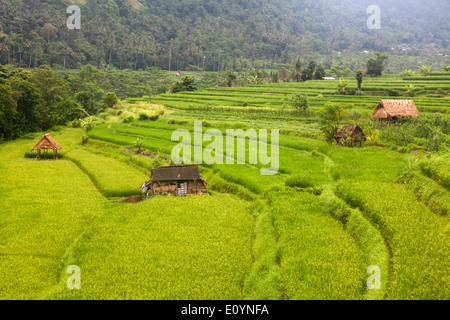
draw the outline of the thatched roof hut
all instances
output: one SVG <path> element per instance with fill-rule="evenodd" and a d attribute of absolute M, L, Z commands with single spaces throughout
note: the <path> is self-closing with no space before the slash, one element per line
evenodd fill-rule
<path fill-rule="evenodd" d="M 149 196 L 156 194 L 165 194 L 178 196 L 182 196 L 202 194 L 206 193 L 206 189 L 207 181 L 201 178 L 198 165 L 187 165 L 183 166 L 173 166 L 152 168 L 152 179 L 149 181 L 142 184 L 141 188 L 143 193 L 145 193 Z"/>
<path fill-rule="evenodd" d="M 40 140 L 31 150 L 32 151 L 33 151 L 37 150 L 37 154 L 36 159 L 41 159 L 41 150 L 44 150 L 45 154 L 47 153 L 47 150 L 53 150 L 53 159 L 56 160 L 58 159 L 57 155 L 57 151 L 62 149 L 61 145 L 57 142 L 54 139 L 50 134 L 45 134 Z"/>
<path fill-rule="evenodd" d="M 382 119 L 395 119 L 399 117 L 419 117 L 419 113 L 417 108 L 412 100 L 381 100 L 377 107 L 372 115 L 373 118 Z"/>
<path fill-rule="evenodd" d="M 366 141 L 366 138 L 362 130 L 359 126 L 355 124 L 356 125 L 348 125 L 344 127 L 338 132 L 334 135 L 334 139 L 337 141 L 337 145 L 341 146 L 345 144 L 352 145 L 356 142 L 360 142 L 361 146 L 362 142 Z M 349 138 L 348 140 L 346 139 Z"/>

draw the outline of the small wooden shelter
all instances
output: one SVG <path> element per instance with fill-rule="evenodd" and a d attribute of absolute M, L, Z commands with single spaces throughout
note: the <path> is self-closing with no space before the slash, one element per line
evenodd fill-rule
<path fill-rule="evenodd" d="M 41 158 L 41 151 L 44 150 L 44 154 L 46 155 L 48 150 L 53 150 L 53 160 L 57 160 L 58 159 L 57 152 L 62 149 L 61 145 L 57 142 L 54 139 L 50 134 L 45 134 L 35 146 L 36 147 L 33 147 L 31 151 L 37 150 L 37 155 L 35 159 L 36 161 L 36 159 L 40 160 Z"/>
<path fill-rule="evenodd" d="M 390 120 L 395 120 L 400 117 L 419 117 L 419 113 L 417 108 L 412 100 L 381 100 L 372 115 L 372 117 L 378 119 L 392 121 Z"/>
<path fill-rule="evenodd" d="M 182 197 L 192 195 L 199 195 L 207 193 L 206 192 L 207 181 L 200 177 L 199 169 L 197 165 L 188 165 L 184 166 L 173 166 L 152 168 L 152 176 L 151 180 L 142 184 L 141 188 L 143 193 L 144 193 L 148 196 L 159 194 L 163 194 Z"/>
<path fill-rule="evenodd" d="M 344 127 L 334 135 L 334 139 L 336 140 L 338 146 L 343 146 L 344 144 L 351 145 L 356 144 L 354 143 L 359 142 L 362 146 L 362 142 L 366 141 L 366 138 L 362 130 L 359 126 L 355 124 L 356 125 L 348 125 Z"/>

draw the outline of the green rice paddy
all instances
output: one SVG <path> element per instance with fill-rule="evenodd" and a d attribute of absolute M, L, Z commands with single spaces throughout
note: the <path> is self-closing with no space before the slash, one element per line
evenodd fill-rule
<path fill-rule="evenodd" d="M 354 111 L 370 113 L 387 90 L 403 90 L 405 84 L 413 83 L 424 93 L 413 98 L 421 112 L 449 114 L 449 98 L 432 96 L 437 89 L 448 90 L 450 83 L 444 76 L 401 78 L 393 75 L 363 80 L 364 96 L 341 96 L 335 94 L 336 81 L 313 81 L 203 90 L 199 92 L 154 96 L 151 102 L 166 113 L 156 121 L 134 121 L 125 124 L 120 117 L 110 118 L 90 131 L 86 142 L 81 145 L 82 129 L 65 128 L 51 134 L 63 147 L 63 158 L 57 161 L 34 161 L 29 152 L 43 132 L 0 145 L 0 299 L 344 299 L 449 299 L 449 213 L 449 154 L 433 154 L 417 151 L 402 153 L 383 147 L 366 145 L 351 148 L 331 146 L 321 140 L 317 120 L 306 116 L 298 117 L 287 104 L 287 95 L 299 91 L 309 95 L 312 110 L 319 110 L 328 101 L 354 104 Z M 174 129 L 183 129 L 191 135 L 193 144 L 194 121 L 203 121 L 202 133 L 212 128 L 225 135 L 227 129 L 269 129 L 268 142 L 272 141 L 270 129 L 280 129 L 278 174 L 262 176 L 260 169 L 266 166 L 258 156 L 256 163 L 234 164 L 216 164 L 200 166 L 201 174 L 208 182 L 208 195 L 180 198 L 156 196 L 135 204 L 122 202 L 126 197 L 139 195 L 141 183 L 149 180 L 152 166 L 168 165 L 172 149 L 179 143 L 171 140 Z M 66 284 L 69 265 L 78 265 L 81 271 L 81 290 L 69 290 Z M 368 289 L 368 269 L 372 265 L 380 268 L 380 289 Z M 210 142 L 202 141 L 197 151 L 205 152 Z M 139 99 L 134 99 L 132 108 L 141 111 Z M 248 161 L 250 154 L 248 140 L 243 154 Z M 145 153 L 135 153 L 137 140 Z M 225 145 L 214 152 L 227 152 Z"/>

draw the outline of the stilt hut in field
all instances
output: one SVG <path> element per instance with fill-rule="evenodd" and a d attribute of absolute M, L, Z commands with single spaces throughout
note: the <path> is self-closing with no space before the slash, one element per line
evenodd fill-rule
<path fill-rule="evenodd" d="M 207 193 L 206 192 L 207 181 L 200 177 L 199 169 L 197 165 L 188 165 L 184 166 L 176 166 L 152 168 L 152 176 L 151 180 L 142 184 L 141 188 L 143 193 L 144 193 L 148 196 L 159 194 L 163 195 L 163 194 L 181 197 L 193 195 L 199 195 Z"/>
<path fill-rule="evenodd" d="M 336 140 L 338 146 L 349 145 L 353 145 L 358 142 L 362 145 L 362 142 L 366 141 L 366 138 L 362 130 L 359 126 L 355 124 L 356 125 L 348 125 L 344 127 L 338 132 L 334 135 L 334 139 Z"/>
<path fill-rule="evenodd" d="M 381 100 L 372 115 L 372 117 L 382 120 L 393 121 L 400 117 L 414 117 L 419 118 L 419 113 L 417 108 L 412 100 Z"/>
<path fill-rule="evenodd" d="M 53 155 L 52 159 L 57 161 L 58 157 L 57 152 L 62 149 L 61 145 L 57 142 L 54 139 L 50 134 L 45 134 L 35 146 L 36 147 L 33 147 L 31 151 L 37 150 L 37 154 L 35 159 L 41 160 L 41 151 L 44 151 L 44 154 L 46 157 L 48 150 L 53 150 Z"/>

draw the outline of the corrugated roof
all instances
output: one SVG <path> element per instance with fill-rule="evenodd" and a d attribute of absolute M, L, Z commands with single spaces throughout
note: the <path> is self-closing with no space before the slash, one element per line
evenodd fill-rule
<path fill-rule="evenodd" d="M 54 140 L 54 138 L 49 134 L 45 134 L 31 151 L 37 150 L 50 149 L 57 150 L 61 150 L 62 148 L 60 144 Z"/>
<path fill-rule="evenodd" d="M 163 181 L 174 181 L 197 180 L 201 180 L 199 169 L 197 165 L 190 165 L 188 166 L 178 166 L 162 167 L 152 168 L 152 182 Z"/>
<path fill-rule="evenodd" d="M 377 107 L 373 113 L 372 117 L 382 119 L 396 117 L 419 117 L 419 113 L 417 108 L 412 100 L 381 100 Z"/>

